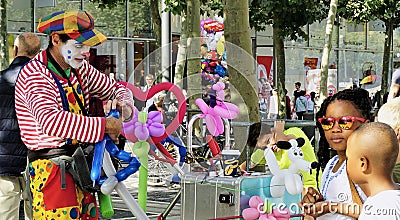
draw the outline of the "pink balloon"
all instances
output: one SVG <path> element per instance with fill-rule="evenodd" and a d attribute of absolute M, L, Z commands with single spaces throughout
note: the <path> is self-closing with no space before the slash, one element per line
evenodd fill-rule
<path fill-rule="evenodd" d="M 278 220 L 286 220 L 290 219 L 290 212 L 288 208 L 283 208 L 285 209 L 273 209 L 272 212 L 273 216 Z"/>
<path fill-rule="evenodd" d="M 214 116 L 216 115 L 210 114 L 206 114 L 205 116 L 206 126 L 211 135 L 216 136 L 218 136 L 220 133 L 221 135 L 221 129 L 223 133 L 223 126 L 221 118 Z M 221 126 L 222 123 L 222 128 Z"/>
<path fill-rule="evenodd" d="M 260 212 L 255 208 L 248 208 L 243 210 L 242 215 L 245 220 L 252 220 L 256 219 L 260 217 Z"/>
<path fill-rule="evenodd" d="M 259 205 L 264 203 L 264 201 L 260 198 L 262 197 L 256 196 L 252 196 L 249 201 L 249 206 L 252 208 L 258 208 Z"/>
<path fill-rule="evenodd" d="M 214 112 L 221 117 L 229 119 L 233 119 L 237 117 L 239 110 L 239 108 L 235 105 L 231 103 L 221 102 L 217 102 L 217 104 L 214 108 Z"/>

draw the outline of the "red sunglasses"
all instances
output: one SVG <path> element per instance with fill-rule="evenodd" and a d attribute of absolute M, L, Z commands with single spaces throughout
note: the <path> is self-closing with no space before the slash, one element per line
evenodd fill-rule
<path fill-rule="evenodd" d="M 359 121 L 363 123 L 367 120 L 366 119 L 358 117 L 352 116 L 342 116 L 344 117 L 336 118 L 331 117 L 325 118 L 326 117 L 321 118 L 318 118 L 318 121 L 321 125 L 324 130 L 328 130 L 332 129 L 335 124 L 336 120 L 337 121 L 340 127 L 345 130 L 349 130 L 352 126 L 355 120 Z"/>

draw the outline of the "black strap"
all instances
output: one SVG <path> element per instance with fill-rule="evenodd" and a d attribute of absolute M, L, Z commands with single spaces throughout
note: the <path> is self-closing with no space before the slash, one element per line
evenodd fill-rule
<path fill-rule="evenodd" d="M 64 71 L 60 66 L 55 60 L 52 56 L 49 50 L 49 49 L 46 50 L 47 56 L 48 58 L 56 69 L 61 75 L 64 78 L 68 81 L 68 84 L 71 88 L 74 96 L 78 104 L 81 109 L 82 113 L 84 116 L 88 116 L 88 113 L 85 108 L 83 104 L 73 86 L 69 78 Z M 78 78 L 76 71 L 75 73 L 75 69 L 71 68 L 71 72 L 76 76 L 79 82 L 79 76 Z M 82 92 L 84 98 L 83 89 L 82 87 L 82 89 Z"/>

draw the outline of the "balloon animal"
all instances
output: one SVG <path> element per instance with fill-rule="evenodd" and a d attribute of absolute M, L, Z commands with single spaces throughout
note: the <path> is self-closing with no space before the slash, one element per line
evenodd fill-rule
<path fill-rule="evenodd" d="M 118 148 L 106 133 L 103 140 L 95 144 L 94 154 L 92 164 L 92 168 L 90 176 L 94 184 L 98 184 L 100 185 L 106 180 L 101 178 L 101 170 L 104 154 L 105 149 L 113 156 L 117 157 L 118 159 L 129 163 L 127 167 L 117 172 L 115 176 L 119 182 L 124 180 L 130 175 L 134 173 L 138 170 L 140 166 L 140 162 L 136 157 L 132 157 L 129 153 L 123 150 L 119 150 Z M 119 117 L 119 112 L 116 110 L 111 110 L 110 115 L 117 118 Z M 108 192 L 104 194 L 109 194 Z"/>
<path fill-rule="evenodd" d="M 224 131 L 224 127 L 223 123 L 222 118 L 229 119 L 233 119 L 237 117 L 239 110 L 237 106 L 231 103 L 224 102 L 224 92 L 225 84 L 222 82 L 218 82 L 211 87 L 216 93 L 215 99 L 210 98 L 210 107 L 204 101 L 204 100 L 200 98 L 195 101 L 196 105 L 200 108 L 200 110 L 204 113 L 200 115 L 200 118 L 205 118 L 207 128 L 211 135 L 216 136 L 221 135 Z"/>
<path fill-rule="evenodd" d="M 288 169 L 280 169 L 276 158 L 274 153 L 271 148 L 266 148 L 264 151 L 264 155 L 268 166 L 273 176 L 271 180 L 270 188 L 271 196 L 276 198 L 284 196 L 285 186 L 288 193 L 293 194 L 301 194 L 303 187 L 303 183 L 301 177 L 298 173 L 298 170 L 308 171 L 311 172 L 311 169 L 316 168 L 318 162 L 310 162 L 303 160 L 304 156 L 301 147 L 305 142 L 303 138 L 299 138 L 295 139 L 292 139 L 288 141 L 277 141 L 277 148 L 288 150 L 288 158 L 292 163 Z"/>

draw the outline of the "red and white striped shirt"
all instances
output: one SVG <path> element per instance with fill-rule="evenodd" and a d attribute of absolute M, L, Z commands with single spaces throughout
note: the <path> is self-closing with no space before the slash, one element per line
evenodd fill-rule
<path fill-rule="evenodd" d="M 63 110 L 62 99 L 58 88 L 56 82 L 47 66 L 47 60 L 45 49 L 21 69 L 16 85 L 15 98 L 15 106 L 22 139 L 26 146 L 32 150 L 37 150 L 47 148 L 57 148 L 63 146 L 68 138 L 75 139 L 82 142 L 91 143 L 99 142 L 103 139 L 105 127 L 105 118 L 99 117 L 89 117 L 79 115 Z M 117 83 L 109 77 L 97 70 L 87 62 L 83 61 L 83 64 L 77 71 L 82 83 L 81 87 L 84 95 L 84 104 L 87 111 L 89 107 L 89 98 L 93 96 L 97 97 L 102 100 L 117 99 L 121 101 L 127 101 L 129 106 L 133 106 L 133 99 L 130 91 L 127 91 L 124 86 Z M 64 89 L 69 86 L 66 79 L 58 78 Z M 74 84 L 79 82 L 74 73 L 70 75 L 70 81 Z"/>

